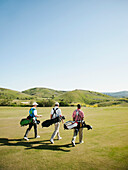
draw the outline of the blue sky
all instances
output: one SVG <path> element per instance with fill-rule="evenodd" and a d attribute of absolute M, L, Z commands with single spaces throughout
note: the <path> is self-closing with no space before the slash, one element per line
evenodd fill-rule
<path fill-rule="evenodd" d="M 67 90 L 82 89 L 103 92 L 112 92 L 124 90 L 128 90 L 128 23 L 128 0 L 79 0 L 19 0 L 0 0 L 0 59 L 1 63 L 0 70 L 0 87 L 2 87 L 20 91 L 34 87 L 46 87 L 61 90 Z"/>

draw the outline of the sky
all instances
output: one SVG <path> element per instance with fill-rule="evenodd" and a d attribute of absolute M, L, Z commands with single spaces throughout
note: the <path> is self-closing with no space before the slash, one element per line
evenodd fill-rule
<path fill-rule="evenodd" d="M 100 92 L 112 92 L 128 90 L 128 77 L 127 79 L 128 71 L 128 0 L 62 0 L 0 0 L 0 87 L 20 91 L 35 87 L 44 87 L 59 90 L 70 90 L 79 89 L 90 90 Z"/>

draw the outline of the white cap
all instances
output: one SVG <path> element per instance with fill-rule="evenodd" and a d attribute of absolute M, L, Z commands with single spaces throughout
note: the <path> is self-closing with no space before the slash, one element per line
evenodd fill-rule
<path fill-rule="evenodd" d="M 59 106 L 59 103 L 57 102 L 54 104 Z"/>
<path fill-rule="evenodd" d="M 31 105 L 35 106 L 33 105 L 39 105 L 35 102 Z"/>

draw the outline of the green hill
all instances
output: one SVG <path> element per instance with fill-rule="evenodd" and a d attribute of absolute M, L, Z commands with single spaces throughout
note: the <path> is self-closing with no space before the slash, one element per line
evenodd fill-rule
<path fill-rule="evenodd" d="M 69 103 L 79 103 L 77 102 L 88 104 L 92 104 L 92 105 L 96 103 L 107 102 L 113 100 L 114 100 L 114 98 L 97 92 L 82 90 L 75 90 L 73 91 L 69 91 L 55 98 L 56 99 L 60 100 L 61 101 L 65 101 Z"/>
<path fill-rule="evenodd" d="M 20 100 L 24 100 L 27 99 L 25 100 L 32 99 L 33 99 L 33 97 L 27 94 L 22 93 L 17 91 L 12 90 L 3 88 L 0 88 L 0 99 L 7 99 L 12 100 L 16 99 Z"/>
<path fill-rule="evenodd" d="M 127 98 L 128 96 L 128 91 L 119 91 L 121 92 L 116 92 L 108 93 L 110 92 L 106 93 L 108 92 L 104 93 L 105 94 L 113 97 L 122 98 Z"/>
<path fill-rule="evenodd" d="M 52 98 L 56 97 L 65 93 L 65 91 L 60 91 L 47 88 L 33 88 L 29 89 L 21 92 L 27 94 L 41 98 Z"/>
<path fill-rule="evenodd" d="M 23 105 L 23 103 L 28 103 L 28 105 L 32 105 L 31 104 L 34 100 L 38 102 L 40 106 L 52 106 L 56 100 L 57 101 L 61 103 L 59 104 L 62 106 L 75 105 L 78 103 L 80 103 L 87 106 L 88 105 L 92 105 L 102 107 L 106 106 L 119 105 L 127 106 L 128 104 L 128 98 L 118 99 L 108 95 L 96 92 L 84 90 L 63 91 L 60 91 L 47 88 L 33 88 L 20 92 L 8 89 L 2 88 L 0 88 L 0 105 Z"/>

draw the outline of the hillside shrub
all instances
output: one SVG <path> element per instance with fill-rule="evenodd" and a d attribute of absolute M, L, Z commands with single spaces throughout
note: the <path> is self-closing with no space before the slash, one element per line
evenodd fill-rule
<path fill-rule="evenodd" d="M 12 101 L 7 99 L 1 99 L 0 102 L 0 106 L 10 106 Z"/>
<path fill-rule="evenodd" d="M 70 104 L 68 102 L 64 101 L 61 101 L 59 102 L 60 106 L 69 106 Z"/>
<path fill-rule="evenodd" d="M 37 106 L 42 107 L 52 107 L 54 105 L 55 101 L 51 99 L 47 99 L 43 100 L 39 100 L 36 102 L 40 105 Z"/>
<path fill-rule="evenodd" d="M 106 102 L 100 103 L 99 102 L 98 107 L 103 107 L 110 106 L 117 105 L 121 103 L 121 101 L 109 101 L 111 102 Z"/>

